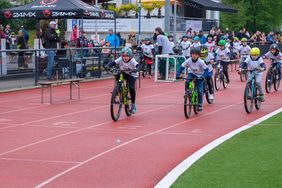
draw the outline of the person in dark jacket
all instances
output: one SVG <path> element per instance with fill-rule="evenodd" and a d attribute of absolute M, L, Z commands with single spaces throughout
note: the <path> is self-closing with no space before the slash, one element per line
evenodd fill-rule
<path fill-rule="evenodd" d="M 24 39 L 24 35 L 21 29 L 18 33 L 18 37 L 17 42 L 18 49 L 27 49 L 27 45 Z M 25 67 L 24 62 L 24 52 L 19 52 L 18 55 L 18 68 L 20 69 L 24 69 L 28 67 Z"/>
<path fill-rule="evenodd" d="M 56 31 L 56 27 L 57 23 L 55 21 L 51 21 L 48 28 L 47 28 L 43 37 L 44 37 L 45 45 L 44 45 L 46 49 L 57 49 L 57 45 L 59 41 L 59 37 Z M 48 60 L 47 71 L 47 79 L 49 80 L 51 79 L 53 66 L 54 64 L 55 50 L 49 50 L 45 53 L 47 53 Z"/>

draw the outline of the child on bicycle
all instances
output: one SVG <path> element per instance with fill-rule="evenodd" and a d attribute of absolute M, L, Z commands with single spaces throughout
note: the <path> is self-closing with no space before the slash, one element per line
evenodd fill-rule
<path fill-rule="evenodd" d="M 152 75 L 151 72 L 152 67 L 153 59 L 155 53 L 155 49 L 153 45 L 151 43 L 150 38 L 146 37 L 148 38 L 145 38 L 145 43 L 141 45 L 141 47 L 143 52 L 143 56 L 144 62 L 147 64 L 143 66 L 147 66 L 148 71 L 149 75 L 149 77 L 150 79 Z"/>
<path fill-rule="evenodd" d="M 277 44 L 272 44 L 270 47 L 269 52 L 268 52 L 262 57 L 264 58 L 271 59 L 273 61 L 272 66 L 272 68 L 276 66 L 276 68 L 278 71 L 278 75 L 280 75 L 280 79 L 282 78 L 281 71 L 282 54 L 280 51 L 280 50 Z"/>
<path fill-rule="evenodd" d="M 200 39 L 198 36 L 195 36 L 193 39 L 193 45 L 192 43 L 191 47 L 196 47 L 194 48 L 199 47 L 201 46 Z"/>
<path fill-rule="evenodd" d="M 260 55 L 260 49 L 256 47 L 252 48 L 251 47 L 250 54 L 242 64 L 240 65 L 239 72 L 241 72 L 243 68 L 247 67 L 248 70 L 253 71 L 254 71 L 256 82 L 256 84 L 259 90 L 259 100 L 262 102 L 264 102 L 264 95 L 261 84 L 262 80 L 262 74 L 263 76 L 262 70 L 263 72 L 266 68 L 263 58 Z"/>
<path fill-rule="evenodd" d="M 206 41 L 205 45 L 208 49 L 208 51 L 211 55 L 212 54 L 214 53 L 215 45 L 215 44 L 213 40 L 212 36 L 209 36 L 207 39 L 207 43 Z"/>
<path fill-rule="evenodd" d="M 131 106 L 131 113 L 134 114 L 136 113 L 136 107 L 135 102 L 136 98 L 135 83 L 137 76 L 137 70 L 139 69 L 139 65 L 137 61 L 133 58 L 133 54 L 132 50 L 128 47 L 124 47 L 121 51 L 121 57 L 110 63 L 106 66 L 106 70 L 107 69 L 116 65 L 118 66 L 120 70 L 125 71 L 124 75 L 123 75 L 125 80 L 126 80 L 129 85 L 129 90 L 131 98 L 132 105 Z M 119 78 L 119 76 L 117 76 L 117 81 Z"/>
<path fill-rule="evenodd" d="M 247 43 L 247 38 L 242 38 L 241 41 L 241 45 L 239 49 L 240 59 L 240 64 L 244 63 L 245 60 L 248 56 L 251 48 L 250 47 Z"/>
<path fill-rule="evenodd" d="M 228 71 L 228 67 L 230 60 L 230 51 L 229 49 L 225 47 L 226 43 L 225 40 L 220 40 L 218 43 L 219 47 L 216 52 L 215 54 L 216 58 L 216 60 L 220 62 L 223 68 L 223 72 L 226 77 L 227 81 L 228 84 L 230 81 Z"/>
<path fill-rule="evenodd" d="M 190 49 L 191 57 L 188 59 L 183 63 L 182 64 L 176 74 L 176 78 L 178 79 L 182 78 L 180 76 L 185 67 L 188 67 L 188 76 L 185 83 L 185 89 L 187 92 L 189 85 L 189 84 L 192 80 L 192 79 L 196 78 L 196 84 L 195 86 L 198 92 L 198 99 L 199 105 L 198 110 L 201 111 L 203 110 L 203 105 L 202 107 L 203 101 L 203 79 L 199 79 L 202 78 L 204 78 L 208 71 L 208 67 L 205 63 L 204 61 L 199 58 L 200 54 L 200 50 L 201 51 L 199 47 L 194 47 Z"/>
<path fill-rule="evenodd" d="M 214 62 L 214 56 L 210 53 L 208 53 L 208 48 L 204 45 L 201 46 L 200 57 L 203 61 L 204 59 L 204 61 L 208 67 L 208 72 L 205 78 L 206 78 L 209 90 L 210 96 L 209 94 L 209 99 L 212 100 L 214 99 L 213 92 L 214 94 L 213 85 L 212 77 L 213 73 L 213 69 L 212 65 Z"/>

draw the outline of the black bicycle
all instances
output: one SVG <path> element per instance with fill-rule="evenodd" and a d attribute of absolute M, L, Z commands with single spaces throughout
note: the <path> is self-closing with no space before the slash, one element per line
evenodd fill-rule
<path fill-rule="evenodd" d="M 244 94 L 244 104 L 245 110 L 247 113 L 251 113 L 253 109 L 253 105 L 255 104 L 255 107 L 257 110 L 260 109 L 262 100 L 260 96 L 258 95 L 259 91 L 258 87 L 256 83 L 255 71 L 264 71 L 260 69 L 256 69 L 254 70 L 248 70 L 249 76 L 249 78 L 246 84 Z"/>
<path fill-rule="evenodd" d="M 129 90 L 129 86 L 125 79 L 124 80 L 124 75 L 125 71 L 116 68 L 112 68 L 114 69 L 110 70 L 113 74 L 115 78 L 115 86 L 112 92 L 111 101 L 110 112 L 111 110 L 111 116 L 114 121 L 117 121 L 119 118 L 121 114 L 122 107 L 124 104 L 125 110 L 125 112 L 127 116 L 131 116 L 132 115 L 131 110 L 131 100 Z M 129 73 L 137 72 L 139 71 L 135 70 L 133 71 L 132 71 Z M 118 81 L 117 79 L 118 77 Z"/>
<path fill-rule="evenodd" d="M 211 98 L 211 95 L 214 95 L 214 85 L 212 79 L 209 80 L 205 79 L 204 82 L 204 91 L 206 98 L 206 99 L 208 103 L 208 104 L 212 104 L 214 100 L 215 99 Z M 209 85 L 208 83 L 209 81 L 212 88 L 209 88 Z"/>
<path fill-rule="evenodd" d="M 214 78 L 215 89 L 218 91 L 221 87 L 221 83 L 225 89 L 227 86 L 227 79 L 223 72 L 223 66 L 221 65 L 221 61 L 217 61 L 216 68 L 216 70 Z"/>
<path fill-rule="evenodd" d="M 272 84 L 274 86 L 274 90 L 277 91 L 278 91 L 278 90 L 280 86 L 281 74 L 280 76 L 279 72 L 276 67 L 275 62 L 277 60 L 271 59 L 272 62 L 270 67 L 268 69 L 265 81 L 265 89 L 267 93 L 270 93 L 272 88 Z"/>

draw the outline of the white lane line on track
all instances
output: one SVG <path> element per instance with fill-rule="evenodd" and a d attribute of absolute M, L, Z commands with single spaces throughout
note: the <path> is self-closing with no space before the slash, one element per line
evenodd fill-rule
<path fill-rule="evenodd" d="M 168 188 L 176 181 L 178 177 L 182 174 L 198 160 L 207 153 L 219 145 L 236 135 L 252 127 L 269 118 L 281 112 L 282 112 L 282 108 L 279 109 L 264 116 L 258 119 L 227 134 L 217 139 L 203 147 L 187 158 L 182 162 L 178 165 L 170 172 L 159 182 L 157 184 L 154 188 Z"/>
<path fill-rule="evenodd" d="M 29 110 L 42 107 L 43 106 L 49 105 L 48 106 L 51 104 L 44 104 L 42 105 L 38 105 L 33 107 L 23 108 L 15 110 L 7 111 L 4 112 L 0 112 L 0 115 L 11 113 L 16 112 Z M 110 95 L 110 91 L 109 93 L 105 94 L 98 95 L 84 98 L 80 101 L 83 101 L 88 99 L 99 98 L 97 97 L 102 97 Z M 153 84 L 145 88 L 141 88 L 143 89 L 155 87 L 161 86 L 159 85 L 153 85 Z M 64 104 L 67 102 L 60 102 L 62 103 L 57 103 L 60 104 Z M 28 99 L 30 99 L 29 97 Z M 16 125 L 18 125 L 17 123 Z"/>
<path fill-rule="evenodd" d="M 35 186 L 35 188 L 40 188 L 46 185 L 64 175 L 74 170 L 79 167 L 88 163 L 102 156 L 118 149 L 124 146 L 128 145 L 132 143 L 156 134 L 158 134 L 162 132 L 180 125 L 205 117 L 215 113 L 232 107 L 236 105 L 237 104 L 233 104 L 219 109 L 212 112 L 207 113 L 202 115 L 203 116 L 195 117 L 195 118 L 179 122 L 168 127 L 154 131 L 139 137 L 137 137 L 133 139 L 121 144 L 103 152 L 88 159 L 56 175 Z M 241 101 L 239 104 L 242 103 Z"/>
<path fill-rule="evenodd" d="M 32 162 L 47 163 L 54 163 L 69 164 L 79 164 L 82 162 L 70 161 L 58 161 L 48 160 L 44 160 L 28 159 L 12 158 L 0 158 L 0 160 L 13 161 L 19 161 L 28 162 Z"/>
<path fill-rule="evenodd" d="M 70 115 L 77 114 L 84 112 L 91 111 L 104 108 L 110 106 L 108 105 L 103 105 L 105 106 L 101 106 L 96 108 L 92 108 L 85 110 L 78 111 L 64 114 L 56 116 L 48 117 L 50 118 L 45 118 L 41 119 L 28 122 L 20 124 L 17 124 L 10 126 L 0 128 L 0 130 L 11 128 L 12 128 L 24 125 L 28 125 L 32 123 L 35 123 L 48 120 L 53 119 L 54 119 Z M 179 92 L 178 90 L 175 91 L 165 92 L 149 96 L 140 98 L 139 101 L 150 98 L 159 96 L 163 95 L 168 94 Z"/>

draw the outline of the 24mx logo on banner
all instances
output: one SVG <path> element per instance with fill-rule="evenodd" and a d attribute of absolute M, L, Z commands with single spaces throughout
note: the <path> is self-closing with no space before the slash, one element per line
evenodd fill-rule
<path fill-rule="evenodd" d="M 53 12 L 52 13 L 52 17 L 62 17 L 66 16 L 71 17 L 76 16 L 76 12 L 59 12 L 55 11 Z"/>
<path fill-rule="evenodd" d="M 16 12 L 12 14 L 14 15 L 11 17 L 16 18 L 31 18 L 36 17 L 36 12 L 18 12 L 20 13 Z"/>

